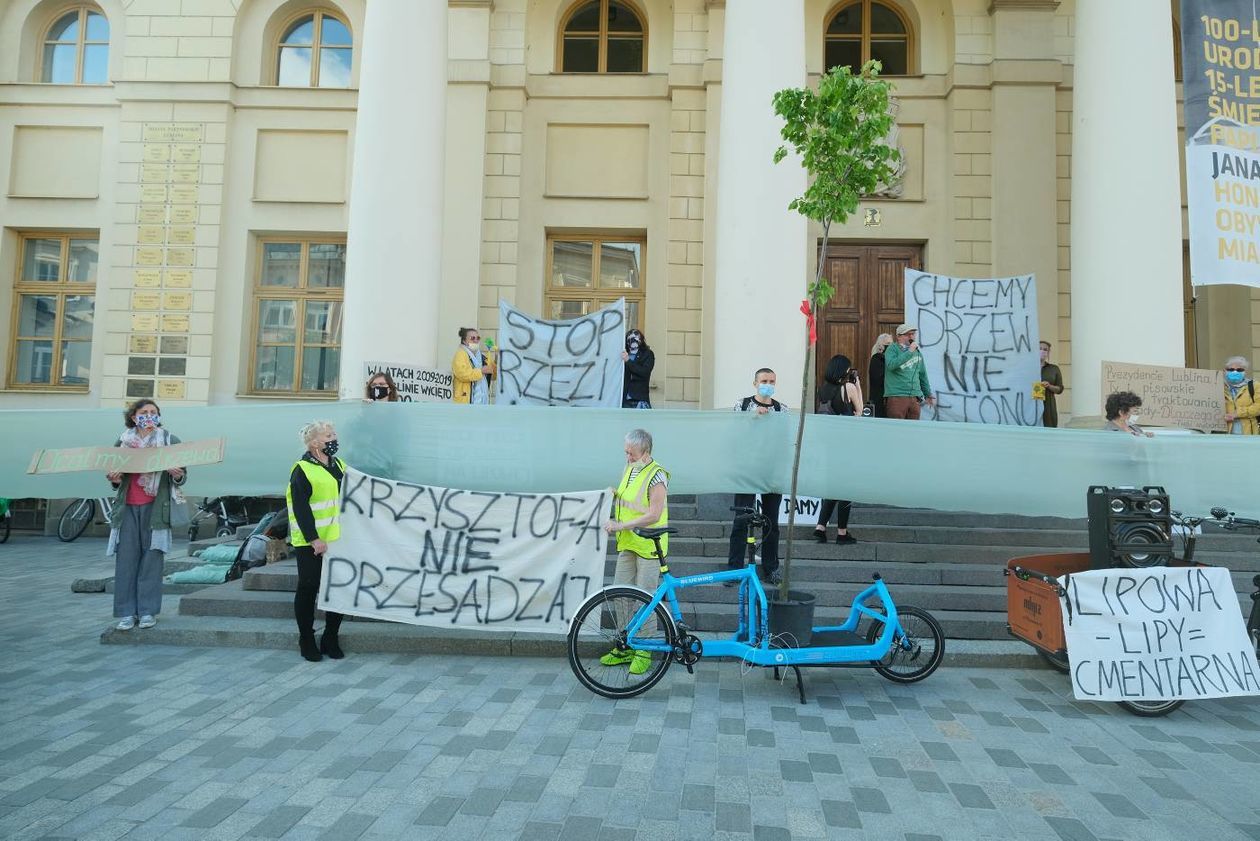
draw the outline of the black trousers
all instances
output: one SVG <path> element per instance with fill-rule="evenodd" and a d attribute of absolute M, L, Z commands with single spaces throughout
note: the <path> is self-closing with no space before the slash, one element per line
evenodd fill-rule
<path fill-rule="evenodd" d="M 847 530 L 851 509 L 851 501 L 824 499 L 821 502 L 818 524 L 818 528 L 825 528 L 831 518 L 833 512 L 835 511 L 838 529 Z"/>
<path fill-rule="evenodd" d="M 301 636 L 314 636 L 315 605 L 321 582 L 322 557 L 316 554 L 311 546 L 295 547 L 298 570 L 298 583 L 294 599 L 294 613 Z M 325 634 L 336 636 L 344 615 L 328 611 L 325 615 Z"/>
<path fill-rule="evenodd" d="M 782 503 L 782 494 L 774 493 L 765 493 L 760 495 L 763 513 L 767 520 L 763 535 L 761 568 L 764 577 L 778 569 L 779 564 L 777 553 L 779 534 L 778 513 Z M 738 569 L 746 566 L 747 539 L 749 526 L 746 520 L 737 519 L 732 526 L 729 547 L 728 566 Z M 757 494 L 735 494 L 733 503 L 735 507 L 754 507 Z"/>

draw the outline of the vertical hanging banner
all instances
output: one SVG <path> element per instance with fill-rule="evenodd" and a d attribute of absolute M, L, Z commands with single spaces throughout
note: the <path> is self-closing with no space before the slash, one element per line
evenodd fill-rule
<path fill-rule="evenodd" d="M 937 400 L 932 420 L 974 423 L 1041 426 L 1043 403 L 1034 399 L 1034 387 L 1041 382 L 1036 288 L 1034 275 L 992 279 L 958 278 L 905 269 L 905 306 L 907 323 L 915 325 L 931 388 Z"/>
<path fill-rule="evenodd" d="M 601 526 L 608 513 L 611 490 L 554 494 L 478 492 L 418 485 L 375 477 L 352 469 L 346 471 L 341 502 L 340 535 L 325 552 L 318 604 L 320 609 L 409 624 L 494 630 L 565 633 L 571 616 L 591 592 L 603 586 L 606 538 Z"/>
<path fill-rule="evenodd" d="M 626 328 L 625 302 L 623 298 L 610 305 L 580 318 L 565 320 L 536 319 L 500 301 L 499 348 L 498 405 L 538 405 L 619 408 L 622 403 L 624 364 L 621 358 Z"/>
<path fill-rule="evenodd" d="M 1186 168 L 1191 280 L 1194 285 L 1238 284 L 1260 288 L 1260 61 L 1260 26 L 1252 0 L 1181 0 L 1181 20 L 1186 148 Z"/>

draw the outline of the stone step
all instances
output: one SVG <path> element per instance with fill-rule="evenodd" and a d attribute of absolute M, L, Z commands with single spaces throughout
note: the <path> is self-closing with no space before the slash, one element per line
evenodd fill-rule
<path fill-rule="evenodd" d="M 1000 514 L 979 514 L 962 510 L 939 510 L 878 505 L 866 505 L 854 502 L 853 513 L 856 522 L 868 522 L 886 525 L 933 526 L 947 526 L 969 528 L 1073 529 L 1087 529 L 1087 519 L 1044 516 L 1027 516 Z M 724 522 L 731 518 L 732 494 L 710 494 L 698 497 L 698 519 Z M 1082 492 L 1081 509 L 1084 514 L 1085 500 Z"/>

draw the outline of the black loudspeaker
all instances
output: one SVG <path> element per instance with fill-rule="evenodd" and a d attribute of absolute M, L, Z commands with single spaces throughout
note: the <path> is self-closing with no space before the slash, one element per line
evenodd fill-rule
<path fill-rule="evenodd" d="M 1087 494 L 1087 506 L 1091 567 L 1095 569 L 1122 567 L 1144 568 L 1167 565 L 1173 552 L 1169 498 L 1162 487 L 1148 486 L 1141 489 L 1091 486 Z"/>

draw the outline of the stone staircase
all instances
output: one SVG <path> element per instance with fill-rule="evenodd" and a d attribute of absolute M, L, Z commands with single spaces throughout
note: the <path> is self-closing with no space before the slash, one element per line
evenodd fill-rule
<path fill-rule="evenodd" d="M 873 572 L 881 574 L 898 604 L 914 605 L 931 611 L 953 641 L 974 641 L 973 650 L 1006 650 L 1031 655 L 1033 649 L 1012 641 L 1006 630 L 1006 593 L 1003 569 L 1010 558 L 1046 553 L 1087 551 L 1086 520 L 1045 517 L 1019 517 L 877 507 L 855 507 L 850 526 L 859 543 L 853 545 L 819 544 L 812 539 L 812 522 L 795 527 L 791 585 L 817 595 L 816 623 L 842 620 L 855 595 L 871 581 Z M 289 560 L 249 571 L 242 580 L 201 589 L 181 596 L 177 616 L 163 616 L 158 627 L 142 634 L 107 631 L 101 637 L 105 643 L 155 643 L 296 648 L 296 630 L 292 618 L 292 595 L 296 586 L 296 564 Z M 562 636 L 427 628 L 352 618 L 343 631 L 359 651 L 450 651 L 514 653 L 558 653 L 563 650 Z M 671 571 L 680 576 L 725 568 L 729 533 L 729 497 L 671 497 L 671 524 L 682 531 L 671 540 Z M 1260 571 L 1260 549 L 1254 537 L 1211 530 L 1199 538 L 1196 559 L 1231 569 L 1240 601 L 1249 610 L 1252 576 Z M 736 590 L 719 587 L 699 587 L 685 591 L 680 605 L 690 627 L 712 632 L 732 632 L 736 622 Z M 616 558 L 611 548 L 604 569 L 610 583 Z M 786 526 L 780 540 L 780 555 L 786 549 Z"/>

